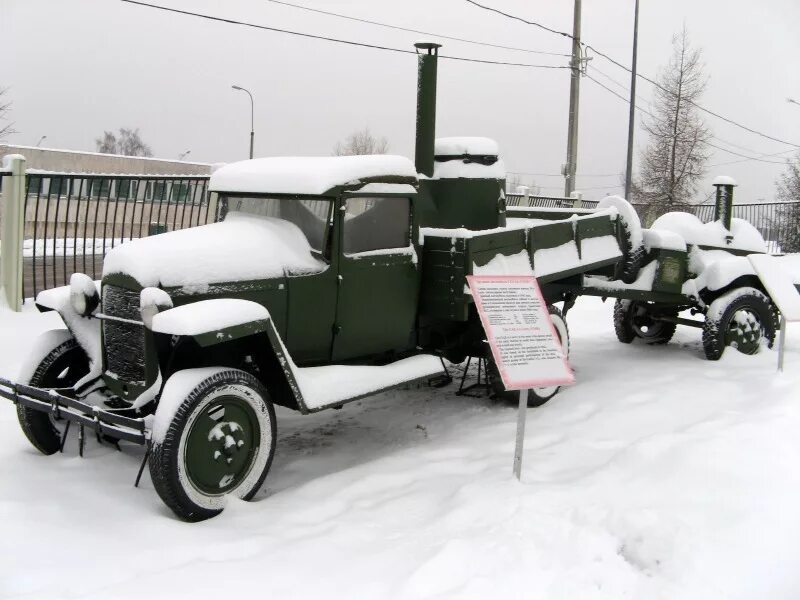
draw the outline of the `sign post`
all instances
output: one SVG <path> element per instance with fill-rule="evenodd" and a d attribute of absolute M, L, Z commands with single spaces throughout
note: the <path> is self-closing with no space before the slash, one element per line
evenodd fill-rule
<path fill-rule="evenodd" d="M 517 426 L 513 472 L 517 479 L 521 479 L 522 456 L 524 448 L 524 440 L 526 421 L 528 393 L 527 389 L 520 390 L 518 410 L 517 421 Z"/>
<path fill-rule="evenodd" d="M 467 276 L 467 280 L 491 349 L 492 355 L 506 390 L 520 390 L 515 451 L 513 470 L 515 476 L 520 480 L 527 408 L 528 389 L 574 383 L 574 376 L 563 351 L 562 344 L 554 327 L 545 301 L 535 276 L 488 276 Z"/>

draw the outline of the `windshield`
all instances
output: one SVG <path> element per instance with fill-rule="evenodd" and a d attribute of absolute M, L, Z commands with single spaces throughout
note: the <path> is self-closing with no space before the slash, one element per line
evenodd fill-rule
<path fill-rule="evenodd" d="M 221 198 L 222 205 L 222 214 L 227 216 L 228 212 L 242 212 L 248 214 L 282 219 L 293 223 L 301 229 L 312 249 L 323 254 L 324 248 L 326 227 L 329 219 L 332 201 L 321 199 L 310 200 L 261 197 L 227 196 Z"/>

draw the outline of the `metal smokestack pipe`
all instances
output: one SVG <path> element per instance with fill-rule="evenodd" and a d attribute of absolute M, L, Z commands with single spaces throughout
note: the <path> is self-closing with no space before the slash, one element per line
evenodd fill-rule
<path fill-rule="evenodd" d="M 430 42 L 420 42 L 415 44 L 418 54 L 418 83 L 415 162 L 417 172 L 429 177 L 433 175 L 436 110 L 436 97 L 438 50 L 442 45 Z"/>

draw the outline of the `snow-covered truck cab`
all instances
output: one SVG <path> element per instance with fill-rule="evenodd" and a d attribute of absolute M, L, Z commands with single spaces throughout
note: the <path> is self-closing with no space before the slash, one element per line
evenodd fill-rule
<path fill-rule="evenodd" d="M 260 354 L 249 347 L 247 322 L 222 313 L 223 305 L 208 309 L 208 302 L 224 298 L 253 302 L 267 310 L 271 326 L 294 365 L 302 367 L 359 360 L 389 362 L 416 348 L 415 325 L 419 272 L 417 267 L 418 237 L 413 213 L 418 185 L 413 165 L 406 158 L 391 156 L 259 159 L 225 166 L 214 173 L 209 184 L 219 206 L 219 223 L 133 241 L 110 252 L 104 265 L 102 314 L 112 317 L 103 322 L 105 379 L 111 391 L 130 401 L 180 368 L 210 364 L 243 367 L 236 361 L 258 360 Z M 113 317 L 138 320 L 139 296 L 144 288 L 160 288 L 169 298 L 168 305 L 185 320 L 196 319 L 191 312 L 204 310 L 205 332 L 194 326 L 192 339 L 176 340 L 184 330 L 173 324 L 170 314 L 150 315 L 150 325 L 144 331 Z M 294 397 L 280 395 L 275 401 L 301 410 Z M 209 314 L 218 316 L 218 323 L 208 319 Z"/>

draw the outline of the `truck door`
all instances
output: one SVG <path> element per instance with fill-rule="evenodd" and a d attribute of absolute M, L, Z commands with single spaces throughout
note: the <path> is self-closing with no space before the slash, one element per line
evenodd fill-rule
<path fill-rule="evenodd" d="M 330 220 L 335 203 L 334 199 L 304 200 L 285 200 L 281 205 L 279 216 L 296 224 L 307 238 L 313 255 L 329 266 L 320 272 L 309 274 L 287 273 L 288 296 L 287 300 L 288 318 L 285 342 L 294 361 L 299 365 L 325 363 L 330 360 L 337 291 L 337 259 L 334 253 L 331 237 L 333 235 Z"/>
<path fill-rule="evenodd" d="M 337 217 L 340 240 L 339 273 L 333 357 L 334 361 L 361 358 L 414 348 L 416 344 L 415 325 L 420 278 L 416 250 L 416 237 L 413 225 L 411 200 L 407 197 L 393 196 L 347 196 L 341 198 Z"/>

